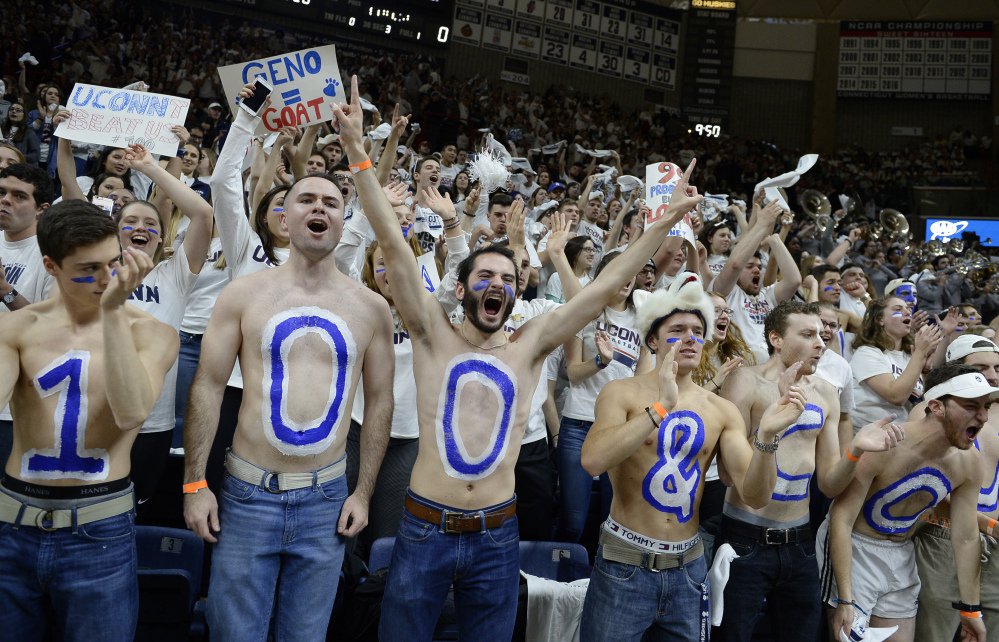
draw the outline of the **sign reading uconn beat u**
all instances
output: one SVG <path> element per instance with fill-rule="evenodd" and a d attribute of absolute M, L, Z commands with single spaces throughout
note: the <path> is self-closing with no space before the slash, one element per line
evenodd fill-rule
<path fill-rule="evenodd" d="M 239 92 L 245 84 L 254 82 L 257 77 L 262 76 L 273 86 L 270 105 L 262 111 L 257 133 L 274 132 L 285 126 L 304 126 L 333 120 L 333 114 L 329 102 L 345 102 L 346 98 L 338 67 L 334 45 L 326 45 L 218 68 L 225 93 L 231 108 L 235 110 Z"/>

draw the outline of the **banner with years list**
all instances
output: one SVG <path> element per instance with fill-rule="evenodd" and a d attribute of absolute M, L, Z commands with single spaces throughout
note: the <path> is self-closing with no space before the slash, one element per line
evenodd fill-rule
<path fill-rule="evenodd" d="M 336 56 L 335 46 L 331 44 L 222 67 L 218 70 L 227 100 L 234 114 L 238 108 L 238 95 L 243 86 L 254 81 L 259 76 L 263 76 L 273 88 L 269 107 L 262 111 L 256 133 L 260 135 L 276 131 L 285 126 L 305 126 L 334 120 L 331 102 L 347 102 L 346 94 L 339 71 Z"/>
<path fill-rule="evenodd" d="M 97 144 L 120 148 L 139 143 L 155 154 L 166 156 L 176 156 L 180 141 L 169 129 L 175 125 L 184 125 L 190 104 L 190 99 L 167 95 L 77 83 L 67 98 L 67 107 L 71 113 L 70 118 L 60 124 L 55 133 L 58 137 L 78 142 Z"/>

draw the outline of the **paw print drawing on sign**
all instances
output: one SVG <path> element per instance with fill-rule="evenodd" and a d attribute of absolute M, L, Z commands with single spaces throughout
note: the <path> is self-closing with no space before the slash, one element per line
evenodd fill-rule
<path fill-rule="evenodd" d="M 323 93 L 329 97 L 333 98 L 337 96 L 337 91 L 340 86 L 340 82 L 333 78 L 327 78 L 326 81 L 326 85 L 324 88 Z"/>

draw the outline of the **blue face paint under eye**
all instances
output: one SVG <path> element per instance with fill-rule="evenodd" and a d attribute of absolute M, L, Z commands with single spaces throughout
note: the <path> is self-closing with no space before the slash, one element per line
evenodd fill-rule
<path fill-rule="evenodd" d="M 273 208 L 273 210 L 274 213 L 282 213 L 284 210 L 284 208 L 282 207 L 277 207 Z"/>
<path fill-rule="evenodd" d="M 834 286 L 827 286 L 823 288 L 823 291 L 828 292 L 830 292 L 834 290 Z"/>
<path fill-rule="evenodd" d="M 681 339 L 673 337 L 675 338 L 669 338 L 665 341 L 670 344 L 675 343 L 681 341 L 679 340 Z"/>
<path fill-rule="evenodd" d="M 96 282 L 95 276 L 84 276 L 82 277 L 72 277 L 70 280 L 76 283 L 92 283 Z"/>
<path fill-rule="evenodd" d="M 900 318 L 904 316 L 903 312 L 899 311 L 895 311 L 890 314 L 890 316 L 898 318 Z"/>
<path fill-rule="evenodd" d="M 470 286 L 473 291 L 481 291 L 487 289 L 489 286 L 489 281 L 482 280 Z"/>
<path fill-rule="evenodd" d="M 376 274 L 380 274 L 385 272 L 386 270 L 386 268 L 375 268 L 374 271 Z"/>
<path fill-rule="evenodd" d="M 504 290 L 508 296 L 512 299 L 515 298 L 515 293 L 513 289 L 510 285 L 506 284 L 503 285 Z"/>
<path fill-rule="evenodd" d="M 704 340 L 702 338 L 698 337 L 695 336 L 694 339 L 698 344 L 704 344 Z"/>

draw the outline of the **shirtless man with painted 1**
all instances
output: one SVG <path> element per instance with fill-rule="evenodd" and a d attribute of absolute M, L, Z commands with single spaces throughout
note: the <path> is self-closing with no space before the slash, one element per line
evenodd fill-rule
<path fill-rule="evenodd" d="M 518 273 L 510 250 L 490 245 L 472 254 L 461 264 L 456 292 L 466 314 L 461 326 L 451 326 L 436 299 L 421 287 L 415 257 L 403 239 L 397 220 L 382 192 L 362 146 L 362 118 L 355 77 L 352 81 L 351 104 L 334 106 L 344 148 L 354 169 L 358 194 L 378 238 L 393 285 L 394 301 L 412 337 L 420 435 L 420 446 L 393 555 L 382 610 L 380 640 L 430 641 L 449 587 L 453 584 L 460 637 L 469 640 L 502 640 L 511 638 L 516 611 L 519 563 L 514 469 L 542 364 L 549 351 L 570 338 L 601 311 L 613 294 L 635 275 L 666 236 L 670 228 L 701 199 L 687 183 L 693 162 L 674 195 L 667 214 L 569 303 L 534 318 L 508 336 L 502 326 L 514 307 Z"/>
<path fill-rule="evenodd" d="M 218 543 L 213 555 L 208 614 L 213 640 L 266 640 L 274 609 L 274 631 L 278 640 L 325 640 L 344 552 L 343 538 L 355 535 L 367 524 L 368 504 L 390 433 L 393 375 L 392 320 L 386 300 L 337 270 L 333 252 L 343 228 L 343 196 L 329 177 L 311 175 L 298 180 L 286 193 L 281 227 L 287 230 L 291 247 L 289 259 L 278 267 L 236 279 L 219 296 L 204 338 L 200 365 L 191 389 L 185 433 L 185 521 L 201 538 Z M 238 355 L 245 385 L 235 436 L 226 463 L 220 506 L 204 480 L 207 460 L 216 429 L 223 391 Z M 362 377 L 366 412 L 361 433 L 360 471 L 355 492 L 347 497 L 345 447 L 356 386 Z"/>
<path fill-rule="evenodd" d="M 695 274 L 682 272 L 668 290 L 655 291 L 638 304 L 638 320 L 649 348 L 656 352 L 658 367 L 654 371 L 607 384 L 597 400 L 594 423 L 583 445 L 582 464 L 594 476 L 608 470 L 614 491 L 610 514 L 602 529 L 597 556 L 586 597 L 581 625 L 581 641 L 625 640 L 639 642 L 648 631 L 654 638 L 687 642 L 709 638 L 707 566 L 698 530 L 698 513 L 704 472 L 720 449 L 732 475 L 749 501 L 758 506 L 767 503 L 776 481 L 774 459 L 778 445 L 777 435 L 795 421 L 805 406 L 799 389 L 787 385 L 784 395 L 762 416 L 755 449 L 745 441 L 745 429 L 736 406 L 694 384 L 690 375 L 700 362 L 706 328 L 714 328 L 714 305 Z"/>
<path fill-rule="evenodd" d="M 769 504 L 761 508 L 751 506 L 736 487 L 728 488 L 717 545 L 730 544 L 739 558 L 733 560 L 724 593 L 724 613 L 722 622 L 712 638 L 726 642 L 749 642 L 766 602 L 777 642 L 810 641 L 819 638 L 821 615 L 818 572 L 809 513 L 811 478 L 816 475 L 822 493 L 833 498 L 845 489 L 852 478 L 856 463 L 864 452 L 885 450 L 896 445 L 903 435 L 890 416 L 862 428 L 846 447 L 848 455 L 839 447 L 839 394 L 833 385 L 814 375 L 824 349 L 819 305 L 789 301 L 780 304 L 765 318 L 765 336 L 772 355 L 763 365 L 737 369 L 726 379 L 721 394 L 739 409 L 746 426 L 757 426 L 766 409 L 780 397 L 778 381 L 792 370 L 795 384 L 800 387 L 807 402 L 799 419 L 781 435 L 781 447 L 777 457 L 777 482 Z M 783 615 L 794 612 L 793 619 Z"/>
<path fill-rule="evenodd" d="M 870 453 L 861 458 L 851 484 L 834 500 L 828 517 L 819 528 L 817 543 L 823 603 L 830 607 L 829 618 L 833 640 L 853 634 L 861 637 L 867 627 L 899 627 L 889 642 L 912 642 L 920 587 L 911 537 L 921 517 L 949 494 L 951 538 L 959 589 L 952 599 L 959 612 L 963 641 L 985 642 L 986 634 L 979 597 L 980 549 L 976 509 L 982 477 L 980 454 L 973 444 L 988 418 L 989 409 L 999 389 L 990 385 L 976 367 L 950 363 L 930 371 L 926 380 L 924 412 L 910 414 L 910 420 L 902 425 L 906 437 L 891 453 Z"/>
<path fill-rule="evenodd" d="M 949 502 L 940 503 L 928 517 L 929 524 L 919 529 L 914 538 L 916 562 L 921 582 L 915 636 L 916 642 L 932 642 L 949 639 L 958 628 L 960 617 L 951 604 L 958 590 L 950 533 Z M 980 581 L 982 610 L 990 642 L 999 641 L 999 553 L 996 549 L 995 538 L 999 533 L 996 521 L 999 517 L 999 404 L 993 404 L 987 421 L 976 437 L 975 447 L 981 453 L 982 481 L 977 505 L 979 530 L 985 540 Z M 984 337 L 968 334 L 956 338 L 948 347 L 946 354 L 947 363 L 959 363 L 976 368 L 992 386 L 999 386 L 999 346 Z M 922 404 L 912 409 L 915 417 L 922 412 Z"/>
<path fill-rule="evenodd" d="M 0 407 L 10 401 L 14 420 L 13 449 L 0 484 L 0 606 L 5 640 L 133 640 L 138 614 L 137 562 L 134 540 L 134 496 L 129 478 L 131 445 L 160 393 L 166 373 L 178 356 L 177 332 L 125 302 L 153 266 L 150 257 L 132 247 L 122 252 L 115 223 L 98 206 L 69 200 L 47 209 L 38 221 L 37 236 L 46 271 L 53 276 L 59 291 L 48 299 L 0 316 Z"/>

